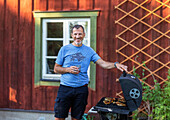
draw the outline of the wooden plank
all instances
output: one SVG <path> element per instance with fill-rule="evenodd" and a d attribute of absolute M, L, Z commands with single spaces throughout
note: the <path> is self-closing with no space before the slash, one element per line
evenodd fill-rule
<path fill-rule="evenodd" d="M 8 1 L 7 2 L 7 6 L 9 7 L 11 16 L 11 19 L 8 19 L 8 23 L 11 22 L 10 37 L 10 42 L 11 46 L 10 51 L 11 60 L 10 64 L 11 67 L 9 72 L 11 72 L 10 79 L 9 89 L 10 91 L 9 96 L 10 104 L 10 108 L 18 108 L 19 104 L 18 95 L 18 65 L 19 64 L 18 61 L 18 32 L 19 34 L 18 29 L 19 29 L 18 26 L 19 21 L 18 18 L 18 11 L 19 7 L 18 9 L 19 3 L 18 5 L 18 0 L 10 0 Z M 12 22 L 11 20 L 12 18 Z"/>
<path fill-rule="evenodd" d="M 143 21 L 150 25 L 152 25 L 152 15 L 150 15 L 145 19 Z M 147 32 L 144 36 L 145 37 L 152 41 L 152 30 L 151 30 Z M 152 5 L 150 0 L 148 3 L 147 2 L 145 7 L 150 10 L 152 10 Z M 152 45 L 150 46 L 144 50 L 146 52 L 150 54 L 151 54 Z M 144 57 L 142 59 L 146 61 L 146 60 L 150 58 L 145 55 L 141 56 Z M 148 12 L 144 11 L 143 10 L 143 15 L 145 15 L 150 14 Z M 147 41 L 143 41 L 143 45 L 147 45 L 149 43 Z M 152 82 L 150 79 L 152 79 L 151 77 L 149 80 L 147 78 L 146 82 L 150 81 L 151 84 Z M 150 64 L 146 63 L 148 64 L 146 64 L 148 68 L 150 68 Z M 147 29 L 149 28 L 145 26 L 142 28 Z M 145 72 L 145 74 L 148 74 L 148 72 Z"/>
<path fill-rule="evenodd" d="M 142 29 L 143 25 L 139 22 L 134 19 L 131 20 L 130 18 L 129 21 L 127 16 L 127 20 L 126 18 L 128 25 L 128 26 L 132 26 L 133 24 L 134 26 L 130 28 L 140 34 L 141 32 L 142 34 Z M 140 8 L 136 9 L 137 6 L 133 4 L 130 2 L 129 1 L 129 5 L 126 5 L 131 7 L 127 7 L 127 10 L 130 11 L 132 11 L 132 8 L 137 10 L 133 11 L 135 12 L 131 12 L 131 16 L 132 15 L 135 17 L 139 18 L 139 19 L 143 17 L 143 10 L 139 7 Z M 130 43 L 141 49 L 143 47 L 141 47 L 144 41 L 143 42 L 142 38 L 138 38 L 138 40 L 137 38 L 134 42 Z M 129 46 L 129 50 L 127 46 L 125 49 L 127 51 L 128 51 L 127 57 L 128 55 L 128 57 L 136 53 L 138 51 L 134 48 L 132 48 L 130 49 L 131 46 Z M 127 33 L 127 37 L 129 40 L 129 42 L 136 38 L 138 36 L 136 35 L 135 34 L 131 32 L 133 34 Z M 131 70 L 132 70 L 134 65 L 135 64 L 131 61 L 129 60 L 125 63 L 130 66 L 128 66 L 130 71 Z M 142 57 L 140 53 L 131 58 L 132 59 L 133 59 L 138 55 L 140 58 L 140 60 L 142 59 Z M 137 0 L 134 1 L 138 3 L 139 3 L 139 4 L 143 2 L 142 0 L 137 1 Z M 137 24 L 136 23 L 137 21 L 139 23 Z M 140 61 L 138 61 L 138 62 L 142 62 Z M 134 24 L 135 24 L 136 24 L 135 26 Z"/>
<path fill-rule="evenodd" d="M 10 80 L 9 76 L 11 75 L 9 71 L 10 71 L 10 59 L 11 61 L 9 53 L 10 47 L 11 46 L 10 43 L 9 37 L 11 35 L 6 32 L 5 31 L 11 31 L 11 25 L 10 21 L 8 24 L 8 20 L 11 19 L 10 14 L 10 9 L 7 5 L 7 2 L 5 2 L 6 10 L 5 8 L 5 13 L 4 17 L 5 23 L 4 28 L 5 26 L 4 36 L 4 46 L 7 46 L 5 47 L 4 48 L 4 64 L 5 62 L 4 67 L 4 90 L 3 89 L 4 95 L 3 93 L 4 97 L 3 95 L 4 99 L 4 107 L 9 107 L 9 78 Z"/>
<path fill-rule="evenodd" d="M 77 10 L 79 6 L 78 7 L 77 0 L 63 0 L 63 10 Z"/>
<path fill-rule="evenodd" d="M 115 27 L 116 29 L 116 25 L 114 24 L 115 18 L 115 13 L 114 15 L 115 11 L 114 6 L 115 6 L 115 2 L 114 0 L 110 0 L 108 4 L 109 4 L 108 7 L 109 7 L 108 14 L 108 33 L 109 31 L 108 40 L 108 51 L 106 52 L 110 53 L 108 55 L 108 61 L 115 62 L 116 60 L 116 52 L 115 37 L 116 33 L 114 29 Z M 108 84 L 108 96 L 113 97 L 117 97 L 115 96 L 116 94 L 115 88 L 116 78 L 116 73 L 115 75 L 116 69 L 111 69 L 113 70 L 109 70 L 108 73 L 108 81 L 109 79 Z"/>
<path fill-rule="evenodd" d="M 169 62 L 170 60 L 169 54 L 166 52 L 162 53 L 159 57 L 159 60 L 164 63 L 164 64 Z M 160 43 L 159 45 L 164 48 L 166 48 L 170 45 L 170 41 L 167 37 L 163 37 L 160 39 Z M 164 34 L 165 33 L 169 30 L 170 30 L 170 24 L 168 24 L 168 22 L 163 21 L 161 24 L 160 32 L 161 30 Z M 169 14 L 170 16 L 170 8 L 166 7 L 162 7 L 161 9 L 162 13 L 162 17 L 164 18 L 168 16 Z M 165 68 L 164 68 L 158 73 L 160 73 L 159 75 L 166 79 L 168 75 L 168 70 Z M 165 3 L 167 1 L 165 0 L 161 1 Z M 168 3 L 166 4 L 170 6 L 170 2 Z M 170 31 L 169 34 L 166 34 L 170 36 Z M 170 17 L 168 19 L 170 22 Z"/>
<path fill-rule="evenodd" d="M 19 49 L 18 54 L 18 76 L 19 74 L 18 79 L 18 90 L 19 94 L 18 99 L 19 97 L 20 104 L 19 108 L 22 109 L 24 109 L 25 105 L 25 93 L 24 88 L 25 90 L 24 80 L 25 82 L 24 78 L 25 72 L 24 73 L 25 69 L 25 65 L 24 67 L 25 63 L 24 59 L 25 55 L 24 53 L 25 49 L 25 40 L 24 36 L 25 38 L 24 33 L 25 35 L 24 30 L 24 24 L 23 26 L 24 16 L 22 20 L 22 17 L 21 17 L 23 13 L 22 14 L 21 8 L 22 10 L 22 5 L 20 1 L 20 12 L 19 21 L 20 19 L 19 28 L 19 41 L 18 45 Z"/>
<path fill-rule="evenodd" d="M 152 31 L 151 29 L 148 33 L 147 31 L 147 38 L 150 40 L 152 40 Z M 153 18 L 151 14 L 151 18 L 150 16 L 147 20 L 146 18 L 148 24 L 151 25 L 152 25 L 152 22 Z M 152 50 L 151 52 L 152 46 L 153 45 L 150 46 L 144 50 L 148 52 L 147 53 L 151 54 Z M 153 5 L 151 0 L 149 5 L 148 3 L 146 7 L 150 10 L 152 10 L 152 7 Z M 151 64 L 146 64 L 149 69 L 151 68 Z M 151 80 L 146 80 L 147 84 L 149 82 L 149 85 L 151 82 L 148 81 L 150 81 Z M 145 56 L 144 55 L 145 59 L 149 59 L 149 58 Z"/>
<path fill-rule="evenodd" d="M 45 93 L 46 95 L 45 89 L 47 89 L 43 87 L 33 86 L 34 88 L 32 92 L 33 92 L 32 95 L 32 101 L 35 101 L 33 102 L 32 103 L 32 109 L 45 110 L 46 110 L 46 102 Z M 34 11 L 44 11 L 48 10 L 49 4 L 48 6 L 49 1 L 45 0 L 35 0 L 34 3 Z M 35 52 L 34 56 L 35 56 L 38 54 L 39 54 L 38 57 L 39 55 L 38 59 L 37 56 L 36 59 L 34 65 L 35 67 L 35 63 L 36 64 L 38 64 L 36 67 L 37 68 L 34 68 L 35 73 L 34 75 L 35 77 L 34 78 L 35 83 L 37 80 L 35 78 L 39 78 L 41 77 L 37 77 L 41 74 L 36 70 L 41 68 L 40 67 L 39 65 L 40 65 L 40 64 L 37 63 L 40 63 L 37 61 L 41 59 L 40 58 L 41 54 L 35 50 Z M 38 31 L 39 34 L 35 34 L 35 37 L 39 37 L 37 38 L 42 37 L 39 35 L 41 35 L 39 27 L 41 20 L 40 18 L 37 18 L 34 20 L 39 22 L 35 22 L 35 30 L 39 30 Z M 37 45 L 40 47 L 38 47 L 40 50 L 41 42 L 41 41 L 36 41 L 37 42 L 38 42 L 38 44 L 33 42 L 33 44 L 32 42 L 33 46 Z M 38 85 L 38 84 L 39 83 L 35 84 Z M 33 85 L 35 85 L 34 83 Z M 35 38 L 34 40 L 35 41 Z"/>
<path fill-rule="evenodd" d="M 103 11 L 103 15 L 101 17 L 101 30 L 104 29 L 104 31 L 102 31 L 101 36 L 100 35 L 102 41 L 100 41 L 101 45 L 100 45 L 102 49 L 103 53 L 103 57 L 102 55 L 103 60 L 108 61 L 108 57 L 109 55 L 108 50 L 109 52 L 108 47 L 109 41 L 107 40 L 111 38 L 108 38 L 108 37 L 110 33 L 110 31 L 108 31 L 109 21 L 108 17 L 109 18 L 108 10 L 109 12 L 109 0 L 107 1 L 101 1 L 101 8 L 103 9 L 102 13 Z M 102 82 L 103 82 L 102 87 L 102 91 L 100 97 L 103 97 L 103 95 L 106 96 L 108 96 L 108 81 L 109 83 L 108 74 L 109 70 L 104 69 L 102 68 L 100 69 L 103 69 L 103 79 Z M 103 25 L 104 24 L 106 25 Z"/>
<path fill-rule="evenodd" d="M 5 32 L 4 37 L 5 35 L 5 41 L 4 46 L 6 46 L 4 50 L 4 63 L 5 61 L 4 68 L 4 78 L 5 78 L 4 82 L 4 86 L 6 86 L 6 88 L 4 90 L 4 96 L 6 104 L 8 107 L 12 107 L 14 108 L 17 103 L 16 93 L 17 84 L 16 84 L 17 82 L 14 83 L 13 81 L 17 78 L 16 77 L 12 78 L 14 75 L 13 73 L 14 69 L 15 64 L 13 67 L 12 63 L 14 63 L 18 60 L 15 60 L 15 55 L 13 55 L 12 50 L 13 46 L 12 45 L 16 43 L 17 37 L 15 33 L 15 27 L 17 28 L 16 24 L 17 24 L 17 5 L 18 2 L 17 2 L 14 4 L 11 3 L 14 1 L 9 1 L 11 0 L 5 2 L 6 6 L 5 15 L 5 31 L 7 31 L 9 32 Z M 15 92 L 11 91 L 9 90 L 14 90 Z M 15 73 L 16 75 L 16 72 Z M 12 84 L 13 83 L 15 84 Z"/>
<path fill-rule="evenodd" d="M 152 65 L 150 67 L 151 71 L 153 71 L 159 68 L 160 67 L 159 63 L 154 61 L 153 59 L 151 63 Z M 154 45 L 153 44 L 152 49 L 151 55 L 153 56 L 160 52 L 160 49 Z M 152 41 L 156 39 L 156 38 L 160 36 L 160 34 L 154 30 L 152 32 Z M 161 20 L 159 19 L 161 18 L 156 17 L 158 16 L 153 15 L 152 26 Z M 160 6 L 160 3 L 156 2 L 157 1 L 153 1 L 151 2 L 153 9 L 153 10 Z M 159 8 L 158 11 L 153 12 L 157 14 L 160 16 L 161 16 L 161 8 Z M 162 27 L 160 23 L 157 27 L 156 25 L 156 29 L 159 29 L 159 31 L 161 27 Z M 147 81 L 149 82 L 147 83 L 154 84 L 153 80 L 154 82 L 153 78 L 151 82 L 151 80 Z M 158 43 L 159 45 L 160 41 L 159 39 L 157 43 Z M 160 82 L 159 78 L 158 81 Z"/>
<path fill-rule="evenodd" d="M 79 10 L 92 10 L 93 8 L 93 0 L 79 0 Z"/>
<path fill-rule="evenodd" d="M 46 103 L 47 105 L 46 100 L 46 93 L 47 95 L 46 91 L 46 87 L 40 87 L 39 91 L 38 92 L 39 95 L 37 97 L 38 103 L 39 101 L 38 105 L 38 109 L 41 110 L 46 110 L 46 106 L 47 108 Z"/>
<path fill-rule="evenodd" d="M 122 43 L 120 39 L 116 38 L 115 41 L 116 48 L 118 51 L 119 47 L 120 49 L 122 45 L 124 45 L 123 41 Z M 115 13 L 116 21 L 120 19 L 124 14 L 118 10 L 116 8 L 116 15 Z M 117 35 L 123 31 L 125 29 L 120 26 L 121 25 L 116 24 L 116 32 L 115 30 L 116 34 Z M 115 85 L 115 89 L 114 87 L 115 91 L 117 93 L 121 91 L 121 87 L 119 82 L 116 82 Z M 116 56 L 115 55 L 116 59 L 115 60 L 119 62 L 120 62 L 124 59 L 123 58 L 118 52 Z M 118 79 L 121 73 L 119 70 L 116 70 L 115 73 L 116 75 L 115 78 L 116 76 L 115 80 Z M 125 0 L 119 0 L 121 1 L 118 1 L 114 4 L 117 6 Z M 126 11 L 125 6 L 127 5 L 122 5 L 121 8 L 125 11 Z M 122 35 L 121 37 L 125 38 L 126 35 Z M 122 21 L 120 22 L 126 22 L 124 21 L 126 20 Z M 115 95 L 117 98 L 118 96 L 116 96 L 116 94 Z"/>
<path fill-rule="evenodd" d="M 48 10 L 47 0 L 34 0 L 34 7 L 33 11 L 44 11 Z"/>
<path fill-rule="evenodd" d="M 112 22 L 116 23 L 114 22 L 116 21 L 121 17 L 119 16 L 123 13 L 120 13 L 117 9 L 113 9 L 115 10 L 114 11 L 113 15 L 115 16 L 115 21 Z M 118 43 L 119 39 L 115 36 L 114 40 L 115 52 L 118 48 L 119 49 L 118 45 L 119 41 Z M 120 32 L 121 30 L 121 29 L 118 24 L 115 24 L 115 25 L 116 30 L 114 31 L 117 36 Z M 115 91 L 114 89 L 115 93 L 114 96 L 117 97 L 116 94 L 116 93 L 120 91 L 117 90 L 117 88 L 119 84 L 119 83 L 116 82 L 113 84 L 114 86 Z M 118 73 L 117 75 L 118 71 L 116 71 L 118 70 L 114 71 L 115 77 L 114 76 L 115 82 L 118 77 Z M 114 57 L 116 58 L 113 60 L 118 61 L 120 62 L 118 58 L 118 54 L 117 51 Z M 117 1 L 114 1 L 114 7 L 115 8 L 115 6 L 116 6 L 121 2 Z"/>
<path fill-rule="evenodd" d="M 154 52 L 155 47 L 153 44 L 149 46 L 145 51 L 147 51 L 147 54 L 151 55 L 149 56 L 154 56 L 155 52 L 155 50 Z M 148 37 L 147 38 L 152 42 L 155 38 L 156 33 L 153 29 L 148 32 Z M 157 64 L 156 63 L 153 59 L 149 62 L 148 61 L 147 67 L 152 71 L 154 71 L 155 67 L 153 67 Z M 153 26 L 156 22 L 157 20 L 156 21 L 157 17 L 153 14 L 151 14 L 151 19 L 148 21 L 149 25 Z M 157 5 L 155 4 L 157 4 L 156 1 L 151 1 L 149 6 L 148 4 L 148 9 L 152 11 L 156 8 Z M 145 81 L 147 82 L 147 83 L 151 85 L 153 85 L 153 80 L 149 80 L 153 78 L 151 77 Z"/>
<path fill-rule="evenodd" d="M 54 87 L 47 87 L 46 90 L 46 106 L 47 110 L 49 110 L 53 111 L 54 110 L 54 106 L 55 100 L 56 97 L 54 93 L 58 93 L 54 91 Z"/>
<path fill-rule="evenodd" d="M 22 0 L 20 0 L 20 19 L 19 44 L 19 60 L 22 64 L 19 65 L 21 69 L 22 75 L 19 80 L 21 84 L 19 85 L 20 93 L 20 100 L 22 101 L 22 105 L 21 108 L 27 109 L 31 109 L 32 105 L 32 1 Z"/>
<path fill-rule="evenodd" d="M 32 109 L 37 110 L 41 110 L 41 103 L 40 105 L 41 101 L 38 100 L 41 100 L 37 98 L 42 98 L 41 95 L 41 90 L 40 92 L 41 88 L 39 87 L 37 87 L 33 89 L 32 102 L 33 100 L 32 105 Z"/>
<path fill-rule="evenodd" d="M 62 5 L 63 1 L 61 0 L 56 0 L 58 1 L 54 0 L 48 0 L 48 10 L 51 11 L 55 11 L 59 10 L 57 11 L 62 10 L 62 9 L 63 3 Z"/>
<path fill-rule="evenodd" d="M 101 37 L 102 31 L 102 23 L 103 11 L 102 13 L 103 9 L 101 7 L 101 0 L 96 0 L 95 3 L 95 8 L 93 9 L 101 9 L 102 11 L 100 13 L 100 17 L 98 18 L 97 29 L 97 52 L 99 55 L 99 56 L 103 58 L 103 45 L 102 47 L 103 42 L 101 41 L 103 41 Z M 95 103 L 97 103 L 97 99 L 98 101 L 101 97 L 103 93 L 103 69 L 97 65 L 96 66 L 96 97 L 95 101 L 96 99 Z M 92 99 L 94 99 L 93 97 Z"/>
<path fill-rule="evenodd" d="M 109 55 L 107 51 L 108 48 L 107 48 L 108 43 L 106 35 L 107 37 L 109 33 L 108 31 L 108 27 L 107 29 L 109 23 L 108 22 L 108 8 L 109 2 L 107 1 L 98 0 L 96 1 L 95 2 L 95 8 L 93 9 L 99 9 L 101 10 L 100 15 L 100 17 L 98 17 L 98 21 L 97 26 L 98 26 L 97 33 L 97 52 L 101 58 L 107 61 L 108 59 L 108 55 Z M 96 100 L 100 100 L 101 98 L 101 97 L 109 95 L 107 94 L 108 88 L 107 90 L 108 86 L 108 72 L 109 71 L 105 70 L 97 65 L 96 74 L 96 87 L 97 85 L 96 92 Z M 94 102 L 96 103 L 99 101 Z"/>
<path fill-rule="evenodd" d="M 4 4 L 5 6 L 4 0 L 0 0 L 0 12 L 1 10 L 0 19 L 1 17 L 0 22 L 0 69 L 1 67 L 0 72 L 0 94 L 4 97 L 0 97 L 0 107 L 4 107 L 4 102 L 5 102 L 4 98 L 5 100 L 4 95 L 4 89 L 5 91 L 4 84 L 4 59 L 3 61 L 4 55 L 4 37 L 5 39 L 4 32 L 5 32 L 4 29 L 5 25 L 4 27 L 4 19 L 5 21 L 4 17 L 5 19 L 4 14 L 4 9 L 5 11 Z"/>
<path fill-rule="evenodd" d="M 32 68 L 32 71 L 31 69 L 32 73 L 32 77 L 31 75 L 32 79 L 32 85 L 31 83 L 32 89 L 32 107 L 31 105 L 32 109 L 35 109 L 35 103 L 34 105 L 35 101 L 34 100 L 36 99 L 35 88 L 35 83 L 34 85 L 35 79 L 35 75 L 34 71 L 35 67 L 35 19 L 33 15 L 32 24 L 32 57 L 31 62 L 32 60 L 32 66 L 31 64 Z M 34 7 L 33 9 L 34 5 L 34 2 L 32 2 L 32 8 L 34 11 Z"/>
<path fill-rule="evenodd" d="M 42 110 L 46 111 L 44 110 L 49 110 L 49 106 L 47 106 L 48 102 L 54 102 L 52 100 L 48 101 L 47 102 L 48 99 L 47 98 L 48 90 L 47 92 L 47 87 L 43 86 L 45 87 L 40 86 L 35 88 L 34 88 L 32 104 L 32 109 Z"/>

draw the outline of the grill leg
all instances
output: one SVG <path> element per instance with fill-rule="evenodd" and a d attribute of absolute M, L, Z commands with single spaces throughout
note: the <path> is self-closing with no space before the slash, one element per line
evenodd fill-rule
<path fill-rule="evenodd" d="M 100 120 L 110 120 L 106 117 L 105 113 L 104 113 L 100 111 L 101 112 L 98 112 L 100 116 Z"/>
<path fill-rule="evenodd" d="M 111 113 L 107 112 L 109 113 L 98 111 L 99 117 L 100 115 L 100 120 L 132 120 L 132 118 L 130 117 L 128 117 L 128 115 L 121 114 Z"/>

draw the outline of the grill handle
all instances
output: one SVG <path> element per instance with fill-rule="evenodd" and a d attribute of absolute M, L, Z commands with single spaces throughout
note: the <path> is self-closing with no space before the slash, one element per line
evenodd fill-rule
<path fill-rule="evenodd" d="M 125 70 L 123 72 L 123 77 L 126 77 L 127 74 Z"/>

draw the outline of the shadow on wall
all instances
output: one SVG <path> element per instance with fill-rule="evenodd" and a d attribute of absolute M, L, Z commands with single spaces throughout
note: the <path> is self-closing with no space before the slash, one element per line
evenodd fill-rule
<path fill-rule="evenodd" d="M 31 108 L 32 94 L 32 79 L 33 67 L 32 69 L 33 59 L 34 54 L 33 51 L 34 39 L 32 10 L 32 0 L 27 1 L 11 0 L 1 0 L 0 3 L 0 12 L 1 10 L 0 19 L 0 59 L 0 66 L 2 70 L 0 73 L 0 92 L 2 96 L 1 98 L 0 96 L 0 107 L 3 108 L 24 108 L 28 109 Z"/>

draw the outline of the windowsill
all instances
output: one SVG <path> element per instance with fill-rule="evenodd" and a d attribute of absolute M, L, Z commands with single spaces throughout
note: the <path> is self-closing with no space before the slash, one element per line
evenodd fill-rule
<path fill-rule="evenodd" d="M 60 79 L 40 79 L 40 81 L 44 81 L 53 82 L 60 82 Z"/>

